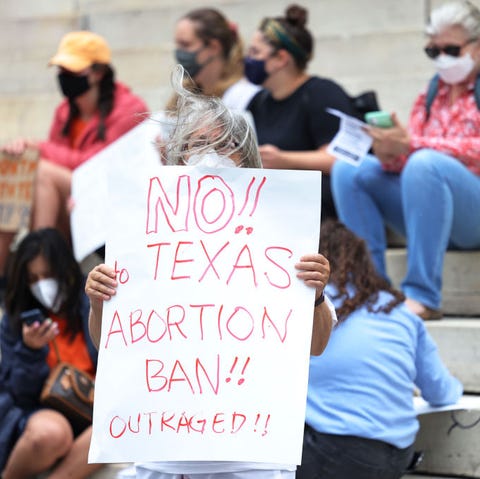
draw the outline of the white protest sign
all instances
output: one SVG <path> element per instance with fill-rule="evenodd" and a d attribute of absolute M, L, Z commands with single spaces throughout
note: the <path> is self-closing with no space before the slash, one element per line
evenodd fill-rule
<path fill-rule="evenodd" d="M 116 268 L 119 285 L 116 296 L 104 304 L 102 330 L 95 396 L 93 431 L 89 462 L 114 462 L 188 460 L 250 461 L 297 465 L 301 459 L 313 311 L 314 291 L 297 278 L 295 266 L 302 255 L 318 251 L 321 192 L 321 172 L 303 171 L 167 166 L 153 169 L 147 175 L 133 171 L 128 175 L 117 170 L 111 172 L 109 190 L 107 262 Z"/>
<path fill-rule="evenodd" d="M 108 172 L 118 168 L 129 172 L 160 165 L 159 154 L 154 145 L 157 135 L 166 133 L 168 126 L 168 122 L 162 111 L 154 114 L 114 142 L 109 145 L 73 171 L 72 178 L 72 198 L 74 206 L 71 213 L 71 227 L 73 248 L 76 260 L 80 262 L 87 256 L 105 244 L 106 238 L 107 196 Z"/>
<path fill-rule="evenodd" d="M 368 152 L 373 142 L 372 138 L 364 130 L 367 124 L 351 116 L 345 114 L 335 109 L 327 108 L 327 112 L 340 118 L 340 123 L 339 130 L 327 147 L 327 152 L 339 159 L 346 161 L 358 167 L 358 165 Z"/>

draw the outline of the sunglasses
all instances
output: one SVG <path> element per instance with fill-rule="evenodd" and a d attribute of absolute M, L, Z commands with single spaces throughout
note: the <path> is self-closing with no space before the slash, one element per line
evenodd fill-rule
<path fill-rule="evenodd" d="M 436 45 L 431 45 L 424 48 L 425 53 L 429 58 L 434 59 L 438 57 L 441 53 L 445 53 L 447 55 L 454 57 L 459 57 L 462 49 L 463 48 L 470 43 L 476 41 L 476 39 L 472 39 L 461 45 L 455 45 L 451 44 L 447 45 L 441 47 Z"/>

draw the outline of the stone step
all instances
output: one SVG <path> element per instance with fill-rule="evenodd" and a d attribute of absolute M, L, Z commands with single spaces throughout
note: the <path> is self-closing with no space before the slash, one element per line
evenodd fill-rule
<path fill-rule="evenodd" d="M 415 472 L 422 473 L 473 478 L 480 478 L 480 456 L 479 452 L 480 438 L 480 409 L 465 409 L 436 412 L 419 415 L 420 427 L 416 440 L 415 449 L 424 452 L 424 457 Z"/>
<path fill-rule="evenodd" d="M 450 318 L 437 321 L 430 321 L 426 322 L 426 326 L 438 346 L 440 355 L 442 359 L 450 371 L 455 376 L 463 383 L 465 392 L 469 393 L 480 394 L 480 368 L 476 365 L 480 365 L 480 319 L 466 318 Z"/>
<path fill-rule="evenodd" d="M 442 308 L 445 314 L 449 315 L 472 316 L 480 316 L 480 251 L 448 251 L 445 256 L 443 275 L 443 284 L 442 291 L 443 301 Z M 406 271 L 406 250 L 403 248 L 393 248 L 388 250 L 386 255 L 387 271 L 394 285 L 399 287 Z"/>
<path fill-rule="evenodd" d="M 412 473 L 402 476 L 402 479 L 454 479 L 461 478 L 465 479 L 465 476 L 450 476 L 452 475 L 444 476 L 430 475 L 422 473 L 414 474 L 415 473 Z"/>
<path fill-rule="evenodd" d="M 465 476 L 451 476 L 453 475 L 444 476 L 430 475 L 422 473 L 414 474 L 415 473 L 412 473 L 402 476 L 402 479 L 454 479 L 461 478 L 465 479 Z"/>

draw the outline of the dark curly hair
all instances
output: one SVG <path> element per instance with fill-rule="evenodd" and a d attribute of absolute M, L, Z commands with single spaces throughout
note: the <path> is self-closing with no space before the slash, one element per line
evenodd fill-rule
<path fill-rule="evenodd" d="M 373 263 L 365 242 L 337 220 L 327 219 L 321 226 L 320 252 L 329 260 L 331 273 L 329 282 L 337 288 L 338 294 L 333 298 L 342 300 L 342 306 L 336 310 L 339 321 L 345 320 L 351 313 L 362 306 L 366 306 L 369 312 L 389 312 L 396 306 L 405 300 L 404 294 L 392 287 L 386 279 L 379 275 Z M 392 294 L 392 301 L 376 309 L 374 307 L 381 290 Z M 354 296 L 349 296 L 348 292 L 353 290 Z"/>
<path fill-rule="evenodd" d="M 70 333 L 72 338 L 82 330 L 82 318 L 81 311 L 83 296 L 84 280 L 81 270 L 64 238 L 59 231 L 53 228 L 44 228 L 28 233 L 19 244 L 16 250 L 9 259 L 7 267 L 7 284 L 5 298 L 5 309 L 9 317 L 12 330 L 17 331 L 21 330 L 20 314 L 28 309 L 39 308 L 47 315 L 48 313 L 31 293 L 28 272 L 29 263 L 40 255 L 44 257 L 49 266 L 52 277 L 59 282 L 59 296 L 65 298 L 58 315 L 67 318 L 67 329 Z"/>
<path fill-rule="evenodd" d="M 93 71 L 104 72 L 99 84 L 99 95 L 97 107 L 100 115 L 100 119 L 97 131 L 97 139 L 104 142 L 106 133 L 105 126 L 105 120 L 111 112 L 114 105 L 115 83 L 115 73 L 112 67 L 107 64 L 93 64 L 92 67 Z M 69 99 L 69 115 L 62 130 L 62 136 L 68 136 L 74 120 L 79 114 L 79 110 L 73 99 Z"/>

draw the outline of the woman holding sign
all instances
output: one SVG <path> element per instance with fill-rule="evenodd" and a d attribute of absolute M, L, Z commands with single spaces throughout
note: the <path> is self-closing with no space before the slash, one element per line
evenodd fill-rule
<path fill-rule="evenodd" d="M 254 135 L 247 121 L 241 114 L 236 114 L 229 111 L 221 101 L 215 98 L 198 97 L 185 91 L 177 85 L 180 101 L 178 128 L 174 132 L 170 140 L 163 147 L 164 163 L 172 165 L 200 165 L 214 167 L 240 167 L 253 168 L 261 166 Z M 233 461 L 164 461 L 139 464 L 136 467 L 136 477 L 140 479 L 174 478 L 191 475 L 206 477 L 231 475 L 237 478 L 294 478 L 296 465 Z M 303 255 L 295 265 L 298 274 L 291 281 L 301 281 L 315 290 L 315 298 L 311 354 L 321 354 L 326 346 L 335 316 L 335 312 L 328 299 L 324 297 L 323 290 L 329 278 L 329 263 L 325 257 L 317 253 Z M 122 291 L 122 286 L 117 279 L 115 268 L 105 265 L 98 265 L 89 273 L 86 285 L 86 292 L 90 299 L 90 330 L 93 341 L 98 346 L 100 342 L 102 323 L 103 303 Z"/>

